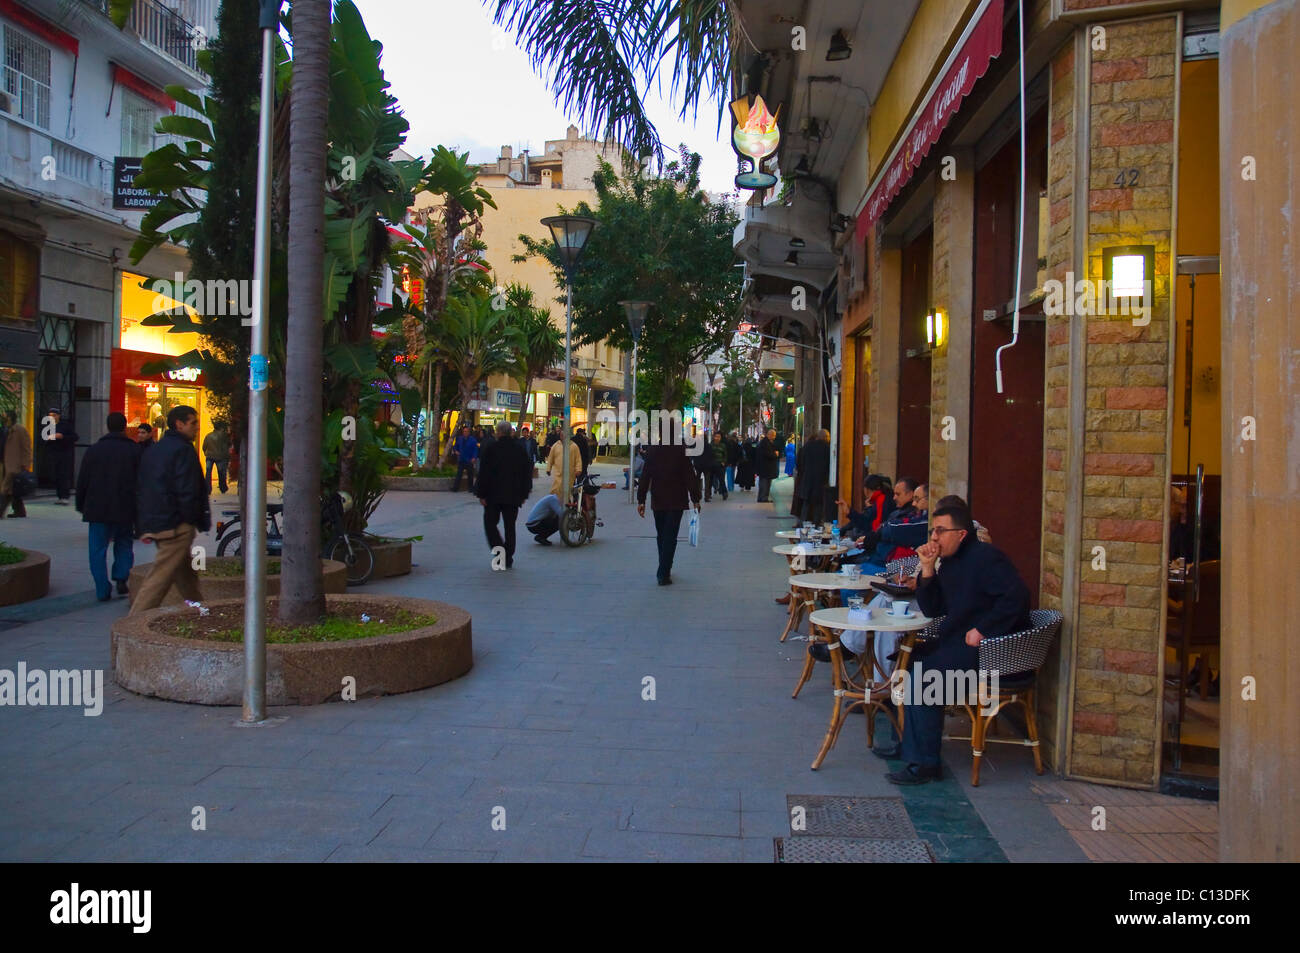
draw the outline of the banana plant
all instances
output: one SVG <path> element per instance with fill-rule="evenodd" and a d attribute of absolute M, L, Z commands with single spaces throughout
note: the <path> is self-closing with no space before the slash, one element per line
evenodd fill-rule
<path fill-rule="evenodd" d="M 509 319 L 520 332 L 521 345 L 516 351 L 507 372 L 519 383 L 521 398 L 516 427 L 522 426 L 533 381 L 551 367 L 562 362 L 564 351 L 564 338 L 551 321 L 549 310 L 535 306 L 532 289 L 513 282 L 503 291 Z"/>

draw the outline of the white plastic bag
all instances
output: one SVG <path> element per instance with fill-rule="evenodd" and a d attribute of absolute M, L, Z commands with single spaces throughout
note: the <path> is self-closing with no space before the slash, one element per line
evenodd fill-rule
<path fill-rule="evenodd" d="M 698 510 L 693 510 L 690 517 L 689 526 L 689 545 L 693 547 L 698 547 L 699 531 L 699 514 Z"/>

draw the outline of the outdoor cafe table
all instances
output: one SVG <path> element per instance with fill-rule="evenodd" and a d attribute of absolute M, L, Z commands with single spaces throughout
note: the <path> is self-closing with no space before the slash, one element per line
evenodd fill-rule
<path fill-rule="evenodd" d="M 839 590 L 870 590 L 872 582 L 884 582 L 883 576 L 874 575 L 861 575 L 851 577 L 838 573 L 805 573 L 791 576 L 789 580 L 791 596 L 787 624 L 780 641 L 785 641 L 791 631 L 795 631 L 809 610 L 817 605 L 820 597 L 825 608 L 839 605 Z M 809 657 L 806 661 L 804 673 L 792 697 L 797 697 L 799 691 L 812 669 L 813 660 Z"/>
<path fill-rule="evenodd" d="M 793 573 L 800 573 L 808 571 L 826 571 L 838 568 L 833 558 L 849 551 L 850 547 L 846 545 L 804 543 L 776 545 L 772 547 L 772 551 L 787 558 L 789 566 Z M 791 611 L 790 618 L 793 618 L 796 595 L 791 589 L 790 601 Z M 789 622 L 782 634 L 780 641 L 785 641 L 791 628 Z"/>
<path fill-rule="evenodd" d="M 884 609 L 864 610 L 871 613 L 870 618 L 850 619 L 848 607 L 815 610 L 809 618 L 815 636 L 826 641 L 830 652 L 833 689 L 833 709 L 829 725 L 821 747 L 811 767 L 816 770 L 834 745 L 847 715 L 854 707 L 861 706 L 865 709 L 868 746 L 874 745 L 874 722 L 876 710 L 884 711 L 902 736 L 901 708 L 895 713 L 882 703 L 889 692 L 888 680 L 882 685 L 873 685 L 870 674 L 874 668 L 874 635 L 869 641 L 862 654 L 868 661 L 861 665 L 858 674 L 860 680 L 851 678 L 845 668 L 843 654 L 838 637 L 832 633 L 850 630 L 872 633 L 886 631 L 907 633 L 899 645 L 894 671 L 906 670 L 917 632 L 932 621 L 913 608 L 913 616 L 906 618 L 893 616 Z"/>
<path fill-rule="evenodd" d="M 775 532 L 775 536 L 780 538 L 794 540 L 800 539 L 799 530 L 780 530 Z M 820 540 L 824 541 L 831 539 L 831 533 L 822 532 L 819 528 L 813 535 Z"/>

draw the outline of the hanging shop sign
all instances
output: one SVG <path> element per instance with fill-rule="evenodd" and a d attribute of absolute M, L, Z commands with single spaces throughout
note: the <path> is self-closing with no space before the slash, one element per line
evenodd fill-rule
<path fill-rule="evenodd" d="M 520 393 L 501 389 L 494 389 L 493 406 L 510 410 L 519 410 L 522 406 L 522 398 Z"/>
<path fill-rule="evenodd" d="M 1002 51 L 1003 0 L 986 0 L 983 10 L 974 17 L 940 77 L 930 89 L 922 107 L 914 114 L 904 134 L 873 181 L 856 226 L 857 240 L 864 240 L 871 228 L 910 179 L 960 107 L 962 101 L 971 91 L 976 81 L 985 74 L 990 63 Z"/>
<path fill-rule="evenodd" d="M 739 98 L 730 104 L 734 119 L 732 137 L 733 147 L 740 156 L 751 160 L 750 169 L 735 176 L 735 183 L 738 188 L 749 190 L 765 190 L 775 185 L 777 180 L 774 175 L 762 169 L 763 161 L 776 152 L 780 142 L 780 131 L 778 125 L 779 105 L 775 114 L 770 112 L 761 96 L 756 94 L 752 105 L 747 96 Z"/>
<path fill-rule="evenodd" d="M 136 187 L 134 183 L 136 177 L 142 171 L 142 157 L 122 157 L 118 156 L 113 159 L 113 208 L 117 210 L 145 210 L 153 208 L 161 202 L 162 196 L 145 189 Z"/>

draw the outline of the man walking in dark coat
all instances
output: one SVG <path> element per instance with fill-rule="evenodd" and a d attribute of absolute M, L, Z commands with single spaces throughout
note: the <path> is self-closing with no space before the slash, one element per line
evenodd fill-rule
<path fill-rule="evenodd" d="M 62 419 L 60 409 L 52 406 L 42 421 L 41 436 L 55 475 L 57 495 L 56 505 L 69 505 L 72 492 L 75 457 L 75 447 L 78 436 L 70 423 Z M 52 422 L 53 430 L 49 430 Z"/>
<path fill-rule="evenodd" d="M 669 443 L 648 448 L 645 463 L 637 490 L 638 515 L 644 518 L 646 497 L 650 495 L 657 535 L 658 557 L 657 579 L 660 586 L 672 584 L 671 573 L 682 516 L 689 504 L 698 511 L 701 497 L 699 480 L 681 442 L 671 437 Z"/>
<path fill-rule="evenodd" d="M 158 442 L 146 448 L 140 460 L 137 482 L 136 524 L 142 542 L 158 544 L 153 567 L 132 604 L 131 614 L 157 608 L 173 584 L 187 601 L 202 601 L 197 576 L 191 560 L 191 547 L 197 532 L 207 532 L 210 528 L 209 492 L 194 444 L 199 430 L 198 412 L 192 407 L 180 405 L 171 409 L 166 417 L 167 429 Z"/>
<path fill-rule="evenodd" d="M 516 526 L 519 508 L 532 491 L 532 465 L 522 444 L 514 438 L 511 425 L 504 420 L 496 425 L 497 437 L 483 450 L 476 492 L 484 509 L 484 527 L 489 545 L 494 552 L 498 546 L 504 548 L 506 569 L 512 568 L 516 544 Z M 498 529 L 498 523 L 504 520 L 504 541 Z"/>
<path fill-rule="evenodd" d="M 128 577 L 133 565 L 133 550 L 138 466 L 141 455 L 135 443 L 125 432 L 127 422 L 124 414 L 115 411 L 107 416 L 107 433 L 88 449 L 83 459 L 76 489 L 76 507 L 89 527 L 89 565 L 99 601 L 109 601 L 112 593 L 109 575 L 106 571 L 106 552 L 111 541 L 114 549 L 111 577 L 120 595 L 128 595 Z"/>
<path fill-rule="evenodd" d="M 778 477 L 781 451 L 776 444 L 776 433 L 775 429 L 769 429 L 759 443 L 756 452 L 756 468 L 759 485 L 756 502 L 770 502 L 770 494 L 771 482 Z"/>
<path fill-rule="evenodd" d="M 830 475 L 830 432 L 822 428 L 804 447 L 797 465 L 796 477 L 797 481 L 796 500 L 801 500 L 800 511 L 791 513 L 805 522 L 823 522 L 826 516 L 825 497 Z"/>
<path fill-rule="evenodd" d="M 970 512 L 962 507 L 942 506 L 934 513 L 929 541 L 918 549 L 921 571 L 916 590 L 917 606 L 930 618 L 944 617 L 932 649 L 923 649 L 908 675 L 913 702 L 922 695 L 923 671 L 944 672 L 944 685 L 955 684 L 947 672 L 977 672 L 980 641 L 1027 629 L 1030 624 L 1030 594 L 1009 559 L 992 545 L 979 542 Z M 877 751 L 884 757 L 902 756 L 906 767 L 886 776 L 894 784 L 920 784 L 941 777 L 940 754 L 945 704 L 961 703 L 962 699 L 945 698 L 938 704 L 905 704 L 901 751 Z M 942 556 L 942 566 L 936 569 L 936 561 Z"/>

